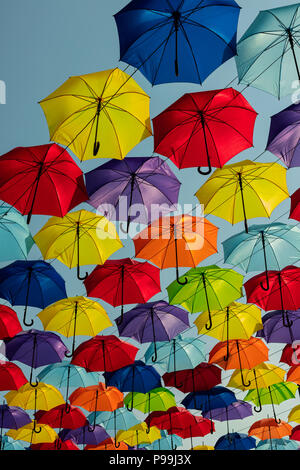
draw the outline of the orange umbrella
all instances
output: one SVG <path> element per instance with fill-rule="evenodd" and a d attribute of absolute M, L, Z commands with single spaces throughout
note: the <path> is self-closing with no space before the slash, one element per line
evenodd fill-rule
<path fill-rule="evenodd" d="M 266 418 L 255 422 L 250 428 L 247 435 L 257 437 L 262 440 L 273 439 L 279 439 L 285 436 L 289 436 L 292 430 L 292 426 L 287 423 L 283 421 L 278 422 L 273 418 Z"/>
<path fill-rule="evenodd" d="M 300 385 L 300 365 L 295 365 L 291 367 L 287 373 L 286 380 L 286 381 L 291 382 L 293 382 L 299 385 Z"/>
<path fill-rule="evenodd" d="M 250 369 L 268 360 L 269 349 L 260 338 L 251 337 L 247 340 L 240 339 L 238 340 L 232 340 L 220 342 L 214 346 L 209 355 L 209 363 L 214 363 L 226 370 L 235 369 Z"/>
<path fill-rule="evenodd" d="M 149 260 L 161 269 L 176 267 L 176 278 L 179 283 L 179 267 L 195 267 L 204 259 L 217 252 L 217 240 L 218 228 L 210 222 L 204 218 L 183 214 L 183 215 L 167 217 L 161 217 L 153 222 L 145 229 L 133 238 L 135 249 L 135 257 Z"/>
<path fill-rule="evenodd" d="M 94 422 L 93 429 L 95 429 L 96 423 L 96 411 L 113 411 L 119 408 L 124 406 L 123 397 L 123 393 L 119 391 L 116 387 L 111 386 L 107 387 L 102 382 L 97 385 L 89 386 L 85 388 L 81 387 L 77 389 L 70 395 L 69 400 L 72 405 L 79 406 L 90 412 L 94 412 Z"/>
<path fill-rule="evenodd" d="M 123 442 L 119 442 L 118 444 L 119 444 L 117 448 L 115 445 L 115 444 L 114 440 L 110 438 L 111 439 L 107 439 L 99 444 L 94 446 L 95 445 L 89 445 L 85 446 L 84 450 L 119 450 L 117 451 L 124 450 L 128 450 L 128 445 Z"/>

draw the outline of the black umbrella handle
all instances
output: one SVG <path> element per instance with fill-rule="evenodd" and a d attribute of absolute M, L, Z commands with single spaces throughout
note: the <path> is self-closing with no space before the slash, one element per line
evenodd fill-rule
<path fill-rule="evenodd" d="M 281 420 L 276 418 L 278 417 L 276 415 L 275 408 L 273 398 L 271 388 L 272 387 L 268 386 L 268 390 L 270 395 L 271 402 L 274 418 L 276 423 L 279 424 L 281 423 Z"/>
<path fill-rule="evenodd" d="M 29 382 L 31 386 L 31 387 L 36 388 L 38 385 L 38 381 L 37 379 L 35 383 L 33 381 L 33 369 L 35 368 L 36 364 L 36 357 L 35 359 L 36 354 L 37 342 L 37 337 L 35 333 L 34 335 L 33 346 L 32 359 Z"/>
<path fill-rule="evenodd" d="M 121 313 L 120 318 L 116 320 L 117 325 L 119 326 L 122 324 L 124 316 L 124 285 L 125 273 L 125 269 L 124 264 L 122 264 L 121 269 Z"/>
<path fill-rule="evenodd" d="M 187 284 L 188 283 L 188 279 L 185 277 L 183 281 L 180 280 L 179 267 L 178 247 L 177 237 L 175 231 L 175 227 L 174 229 L 174 234 L 173 232 L 174 240 L 175 253 L 176 267 L 176 280 L 178 284 L 183 286 Z"/>
<path fill-rule="evenodd" d="M 261 281 L 260 285 L 261 287 L 264 291 L 268 291 L 270 288 L 269 277 L 268 272 L 267 259 L 266 255 L 265 238 L 264 231 L 261 231 L 261 236 L 263 251 L 265 268 L 266 280 L 266 285 L 265 287 Z"/>
<path fill-rule="evenodd" d="M 23 319 L 23 324 L 28 327 L 30 327 L 33 325 L 34 321 L 32 320 L 28 323 L 26 320 L 27 311 L 29 298 L 30 288 L 31 281 L 33 268 L 29 266 L 27 284 L 27 288 L 26 295 L 24 312 Z"/>
<path fill-rule="evenodd" d="M 238 173 L 238 180 L 240 188 L 242 205 L 244 217 L 244 224 L 246 233 L 250 232 L 249 231 L 248 228 L 248 224 L 247 220 L 245 203 L 244 196 L 244 192 L 242 178 L 242 174 L 240 173 Z"/>
<path fill-rule="evenodd" d="M 209 316 L 209 320 L 207 324 L 206 323 L 205 327 L 208 332 L 212 327 L 212 320 L 210 308 L 209 304 L 207 288 L 206 283 L 205 274 L 203 273 L 201 273 L 203 286 L 205 294 L 206 301 L 208 314 Z"/>
<path fill-rule="evenodd" d="M 236 344 L 237 348 L 238 358 L 240 367 L 240 371 L 241 379 L 242 383 L 245 388 L 250 386 L 251 385 L 251 381 L 249 380 L 247 384 L 244 379 L 242 365 L 239 346 L 239 342 L 240 341 L 236 340 Z"/>
<path fill-rule="evenodd" d="M 154 317 L 154 307 L 151 307 L 151 316 L 152 330 L 153 338 L 154 350 L 154 354 L 152 357 L 152 362 L 154 363 L 156 362 L 158 357 L 157 352 L 156 336 L 155 332 Z"/>
<path fill-rule="evenodd" d="M 72 349 L 71 353 L 69 353 L 65 352 L 65 357 L 70 358 L 72 358 L 74 354 L 75 348 L 76 336 L 76 332 L 78 308 L 78 301 L 75 302 L 74 319 L 74 327 L 73 334 Z"/>
<path fill-rule="evenodd" d="M 101 98 L 98 98 L 98 101 L 96 113 L 93 122 L 96 120 L 95 139 L 93 149 L 93 156 L 95 156 L 98 154 L 100 147 L 100 143 L 98 140 L 98 132 L 100 115 L 102 102 Z"/>
<path fill-rule="evenodd" d="M 254 406 L 254 408 L 255 412 L 260 413 L 262 410 L 262 405 L 259 390 L 258 386 L 256 372 L 254 367 L 253 371 L 255 382 L 257 395 L 259 406 Z"/>
<path fill-rule="evenodd" d="M 228 361 L 230 355 L 229 346 L 229 322 L 230 310 L 228 305 L 226 313 L 226 333 L 227 331 L 226 338 L 226 356 L 224 356 L 224 361 Z"/>
<path fill-rule="evenodd" d="M 80 275 L 80 223 L 78 220 L 76 223 L 76 233 L 77 251 L 77 276 L 78 280 L 84 281 L 88 276 L 88 272 L 83 276 Z"/>
<path fill-rule="evenodd" d="M 205 176 L 211 173 L 212 169 L 209 153 L 208 143 L 207 140 L 206 129 L 205 127 L 206 125 L 203 112 L 204 111 L 200 110 L 199 113 L 202 127 L 205 145 L 206 151 L 207 161 L 207 165 L 208 169 L 206 170 L 202 170 L 201 167 L 198 167 L 198 171 L 201 175 Z"/>

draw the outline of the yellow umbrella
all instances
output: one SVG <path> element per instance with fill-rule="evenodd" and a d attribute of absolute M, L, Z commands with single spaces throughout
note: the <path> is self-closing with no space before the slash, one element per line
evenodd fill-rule
<path fill-rule="evenodd" d="M 229 387 L 236 388 L 243 390 L 249 390 L 256 389 L 258 392 L 258 389 L 267 388 L 272 385 L 277 383 L 284 382 L 286 371 L 275 365 L 267 363 L 262 363 L 250 370 L 248 369 L 242 369 L 242 375 L 240 370 L 234 371 L 227 386 Z"/>
<path fill-rule="evenodd" d="M 72 357 L 75 349 L 75 335 L 85 335 L 95 337 L 99 332 L 113 325 L 103 307 L 97 302 L 82 296 L 78 296 L 60 300 L 50 305 L 40 312 L 38 315 L 46 331 L 55 331 L 66 337 L 73 337 L 72 354 L 66 354 L 67 357 Z"/>
<path fill-rule="evenodd" d="M 155 441 L 161 438 L 160 430 L 156 427 L 151 427 L 148 431 L 148 427 L 145 421 L 132 427 L 128 430 L 119 430 L 116 436 L 116 441 L 118 442 L 122 441 L 132 447 L 142 444 L 150 444 Z"/>
<path fill-rule="evenodd" d="M 300 423 L 300 405 L 297 405 L 291 410 L 288 416 L 288 421 L 299 423 Z"/>
<path fill-rule="evenodd" d="M 195 447 L 194 447 L 190 450 L 199 450 L 199 451 L 203 450 L 210 451 L 214 450 L 214 447 L 212 446 L 204 445 L 200 445 Z"/>
<path fill-rule="evenodd" d="M 51 217 L 41 230 L 35 235 L 34 239 L 43 254 L 44 259 L 50 259 L 55 258 L 59 260 L 70 268 L 77 267 L 77 275 L 79 280 L 83 280 L 88 276 L 80 277 L 79 267 L 83 265 L 94 264 L 103 264 L 114 252 L 123 247 L 116 230 L 114 224 L 104 217 L 85 210 L 80 210 L 67 214 L 64 218 L 55 217 Z"/>
<path fill-rule="evenodd" d="M 123 159 L 131 149 L 144 139 L 152 135 L 149 110 L 150 98 L 136 82 L 133 78 L 118 68 L 79 76 L 72 76 L 56 90 L 40 102 L 47 120 L 51 140 L 64 145 L 71 149 L 81 161 L 95 157 L 100 158 L 108 158 Z"/>
<path fill-rule="evenodd" d="M 55 442 L 58 437 L 57 433 L 49 425 L 43 424 L 39 424 L 39 430 L 37 433 L 35 426 L 35 421 L 26 425 L 16 430 L 12 429 L 5 434 L 15 440 L 19 440 L 32 443 L 31 444 L 47 443 L 51 443 Z"/>
<path fill-rule="evenodd" d="M 247 160 L 238 163 L 227 165 L 215 171 L 198 191 L 196 195 L 200 202 L 204 207 L 204 213 L 214 215 L 224 219 L 234 224 L 244 220 L 245 229 L 248 233 L 248 227 L 247 220 L 252 218 L 263 217 L 269 217 L 274 209 L 284 200 L 289 197 L 286 181 L 286 169 L 278 163 L 257 163 Z"/>
<path fill-rule="evenodd" d="M 13 390 L 8 392 L 5 396 L 8 406 L 16 406 L 20 407 L 24 409 L 33 410 L 45 410 L 47 411 L 57 406 L 66 403 L 60 391 L 53 386 L 40 382 L 36 387 L 32 387 L 29 382 L 25 384 L 17 390 Z"/>

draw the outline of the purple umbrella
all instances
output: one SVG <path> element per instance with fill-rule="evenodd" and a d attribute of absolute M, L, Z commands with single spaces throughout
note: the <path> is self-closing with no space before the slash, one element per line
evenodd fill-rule
<path fill-rule="evenodd" d="M 0 450 L 2 450 L 3 436 L 3 428 L 10 429 L 18 429 L 26 425 L 31 423 L 31 419 L 29 415 L 21 408 L 14 406 L 9 406 L 5 403 L 0 406 Z"/>
<path fill-rule="evenodd" d="M 32 380 L 33 369 L 46 365 L 61 362 L 69 351 L 58 335 L 52 332 L 48 332 L 31 329 L 32 330 L 23 331 L 19 333 L 11 339 L 5 341 L 6 345 L 6 357 L 11 361 L 18 361 L 31 367 L 30 377 L 29 381 L 32 387 L 36 387 L 39 382 L 33 383 Z"/>
<path fill-rule="evenodd" d="M 282 160 L 288 168 L 300 166 L 300 146 L 299 142 L 300 136 L 300 103 L 298 104 L 294 104 L 271 117 L 271 123 L 268 141 L 266 149 Z"/>
<path fill-rule="evenodd" d="M 160 157 L 136 157 L 134 158 L 127 158 L 121 161 L 116 160 L 112 160 L 85 174 L 87 192 L 88 190 L 90 204 L 112 220 L 122 220 L 127 221 L 127 233 L 131 221 L 135 220 L 140 223 L 146 224 L 158 218 L 162 215 L 158 211 L 155 215 L 151 209 L 155 204 L 161 208 L 163 206 L 166 213 L 176 210 L 175 204 L 178 202 L 178 196 L 181 184 L 169 167 Z M 140 204 L 136 208 L 135 213 L 130 214 L 132 205 Z"/>
<path fill-rule="evenodd" d="M 265 339 L 267 343 L 292 343 L 296 340 L 300 340 L 300 309 L 294 311 L 285 310 L 285 314 L 289 321 L 290 326 L 283 324 L 283 316 L 281 310 L 275 311 L 270 312 L 263 316 L 262 320 L 263 324 L 263 329 L 258 331 L 256 334 L 257 337 L 260 337 Z"/>
<path fill-rule="evenodd" d="M 90 445 L 97 445 L 110 437 L 106 431 L 101 425 L 97 425 L 92 429 L 87 425 L 73 430 L 65 429 L 60 432 L 59 436 L 62 441 L 71 440 L 77 444 Z"/>
<path fill-rule="evenodd" d="M 212 409 L 204 412 L 202 414 L 204 418 L 221 421 L 227 421 L 227 432 L 229 435 L 229 420 L 236 420 L 243 419 L 252 415 L 252 408 L 250 404 L 246 402 L 241 400 L 237 400 L 226 407 Z"/>
<path fill-rule="evenodd" d="M 131 310 L 125 313 L 121 324 L 117 319 L 118 328 L 120 336 L 132 338 L 141 343 L 154 342 L 154 355 L 151 361 L 156 362 L 157 358 L 157 354 L 156 341 L 169 341 L 189 327 L 189 319 L 188 312 L 178 307 L 171 305 L 164 301 L 159 301 L 155 302 L 151 302 L 144 304 L 140 304 Z"/>

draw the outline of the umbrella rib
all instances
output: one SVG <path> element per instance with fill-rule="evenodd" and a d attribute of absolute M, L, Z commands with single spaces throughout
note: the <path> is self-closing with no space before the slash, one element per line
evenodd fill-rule
<path fill-rule="evenodd" d="M 236 52 L 232 46 L 220 35 L 215 31 L 204 25 L 192 20 L 185 20 L 184 23 L 186 23 L 190 25 L 191 26 L 195 26 L 203 29 L 211 33 L 224 43 L 227 47 L 229 47 L 234 55 L 236 55 Z"/>
<path fill-rule="evenodd" d="M 193 58 L 194 64 L 198 78 L 200 85 L 202 85 L 202 81 L 200 75 L 197 62 L 195 57 L 194 52 L 192 48 L 192 46 L 186 32 L 182 22 L 180 20 L 180 26 L 182 30 L 187 43 L 191 52 Z"/>
<path fill-rule="evenodd" d="M 171 25 L 171 28 L 167 37 L 165 40 L 165 41 L 161 55 L 155 74 L 153 78 L 153 84 L 155 84 L 159 70 L 160 67 L 163 60 L 164 55 L 168 44 L 171 37 L 175 31 L 175 26 L 173 22 Z"/>
<path fill-rule="evenodd" d="M 104 112 L 108 120 L 111 125 L 112 128 L 115 135 L 116 140 L 119 148 L 120 156 L 123 156 L 123 152 L 122 151 L 121 146 L 118 135 L 116 129 L 108 112 L 106 109 L 103 109 Z"/>

